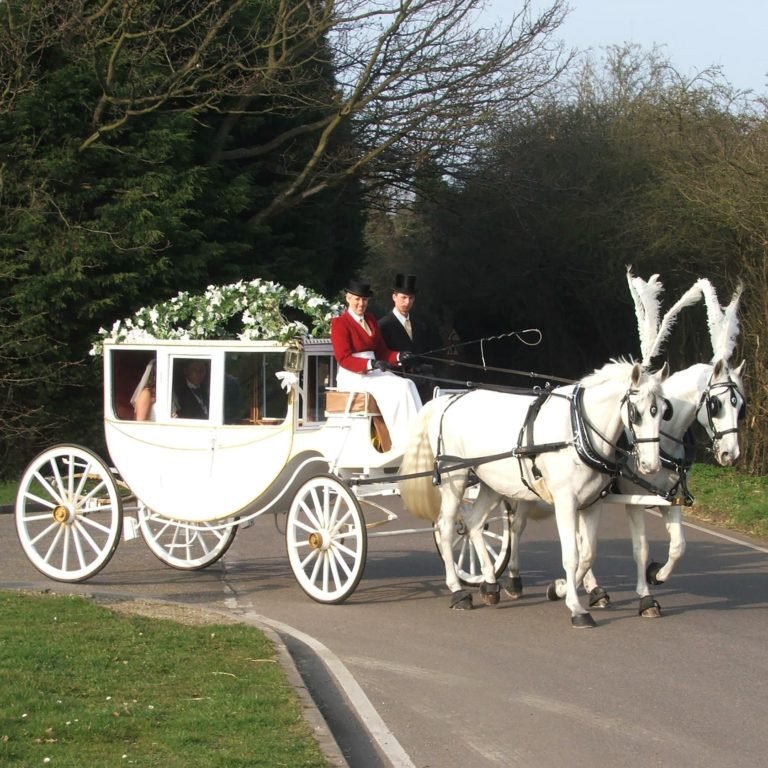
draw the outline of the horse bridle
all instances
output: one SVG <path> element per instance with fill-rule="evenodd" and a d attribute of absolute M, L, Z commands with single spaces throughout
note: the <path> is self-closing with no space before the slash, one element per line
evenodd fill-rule
<path fill-rule="evenodd" d="M 621 404 L 622 408 L 626 403 L 627 411 L 627 418 L 628 428 L 632 438 L 631 443 L 633 447 L 640 443 L 660 443 L 660 435 L 650 438 L 641 438 L 636 435 L 634 425 L 641 423 L 642 417 L 634 403 L 630 400 L 630 396 L 634 394 L 639 394 L 639 390 L 629 389 L 622 399 Z M 663 397 L 664 405 L 664 410 L 662 416 L 662 420 L 667 421 L 671 419 L 673 412 L 671 402 Z M 655 418 L 658 413 L 658 406 L 654 401 L 649 408 L 650 415 Z"/>
<path fill-rule="evenodd" d="M 737 420 L 742 420 L 746 415 L 746 401 L 736 382 L 732 380 L 729 374 L 727 381 L 714 383 L 710 380 L 702 393 L 696 409 L 697 418 L 702 407 L 706 407 L 706 412 L 708 428 L 713 445 L 725 435 L 738 432 L 738 426 L 718 431 L 713 419 L 721 412 L 722 402 L 712 393 L 719 389 L 729 392 L 729 401 L 734 408 L 738 405 L 737 393 L 742 397 L 742 403 L 737 416 Z"/>

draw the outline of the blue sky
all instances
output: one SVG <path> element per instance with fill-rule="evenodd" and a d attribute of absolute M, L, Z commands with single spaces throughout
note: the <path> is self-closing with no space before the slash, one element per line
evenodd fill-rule
<path fill-rule="evenodd" d="M 751 89 L 759 96 L 768 91 L 768 0 L 567 0 L 571 10 L 557 34 L 569 48 L 588 49 L 628 43 L 636 43 L 649 50 L 656 44 L 681 74 L 690 75 L 711 65 L 721 65 L 725 76 L 733 86 L 742 89 Z M 492 19 L 509 19 L 523 4 L 517 0 L 488 0 L 488 16 Z M 549 6 L 546 0 L 532 0 L 533 9 Z"/>

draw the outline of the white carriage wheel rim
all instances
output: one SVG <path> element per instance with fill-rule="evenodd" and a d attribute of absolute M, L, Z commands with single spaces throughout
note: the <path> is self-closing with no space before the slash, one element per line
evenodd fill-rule
<path fill-rule="evenodd" d="M 49 578 L 64 582 L 80 582 L 98 573 L 114 554 L 122 532 L 122 502 L 113 473 L 100 458 L 87 449 L 74 445 L 59 445 L 45 450 L 30 463 L 19 484 L 15 509 L 16 530 L 23 550 L 34 567 Z M 40 493 L 31 490 L 33 483 L 39 484 Z M 93 487 L 85 489 L 89 480 L 97 481 Z M 78 567 L 70 567 L 70 558 L 77 562 Z M 105 514 L 108 518 L 107 524 L 100 520 Z M 63 472 L 58 460 L 64 463 Z"/>
<path fill-rule="evenodd" d="M 204 523 L 195 524 L 164 517 L 154 512 L 142 504 L 138 514 L 139 525 L 145 544 L 158 559 L 170 566 L 180 570 L 194 570 L 201 569 L 218 561 L 226 552 L 233 542 L 237 529 L 237 524 L 224 528 Z M 170 540 L 167 545 L 160 541 L 161 536 L 170 535 Z M 192 552 L 202 550 L 202 554 L 196 557 L 192 557 Z M 152 527 L 152 523 L 159 525 L 159 531 Z M 212 547 L 208 543 L 209 537 L 213 542 Z M 174 551 L 181 553 L 177 556 Z"/>
<path fill-rule="evenodd" d="M 288 513 L 286 528 L 286 544 L 291 567 L 298 584 L 312 599 L 322 603 L 339 603 L 346 599 L 358 585 L 363 573 L 367 551 L 367 533 L 362 512 L 355 496 L 334 476 L 318 476 L 306 481 L 295 495 Z"/>

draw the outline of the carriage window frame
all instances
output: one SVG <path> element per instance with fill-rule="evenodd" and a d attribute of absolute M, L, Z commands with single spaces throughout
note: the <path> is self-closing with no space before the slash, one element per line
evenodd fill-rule
<path fill-rule="evenodd" d="M 337 363 L 332 351 L 313 354 L 306 354 L 305 359 L 305 366 L 302 378 L 299 418 L 300 424 L 309 426 L 321 424 L 327 421 L 325 414 L 325 393 L 335 380 Z"/>
<path fill-rule="evenodd" d="M 287 393 L 283 390 L 275 373 L 283 369 L 284 351 L 279 349 L 239 350 L 225 350 L 222 377 L 223 419 L 222 423 L 226 426 L 279 426 L 283 425 L 288 417 L 290 407 Z M 238 388 L 237 403 L 234 401 L 233 386 L 236 380 Z M 227 393 L 229 388 L 229 402 Z"/>
<path fill-rule="evenodd" d="M 159 384 L 158 357 L 157 350 L 149 349 L 113 348 L 109 350 L 109 377 L 110 383 L 109 402 L 112 418 L 121 421 L 135 421 L 135 411 L 131 399 L 144 374 L 147 365 L 150 361 L 154 362 L 156 382 L 155 381 L 156 401 L 153 408 L 157 415 L 162 398 L 158 399 L 158 395 L 160 391 Z"/>

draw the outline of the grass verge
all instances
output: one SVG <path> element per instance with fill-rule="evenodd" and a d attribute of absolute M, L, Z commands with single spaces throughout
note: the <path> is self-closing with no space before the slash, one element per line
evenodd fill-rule
<path fill-rule="evenodd" d="M 10 766 L 49 765 L 53 768 L 98 768 L 114 765 L 170 768 L 323 767 L 329 766 L 303 716 L 301 703 L 287 680 L 268 638 L 255 628 L 237 624 L 184 625 L 173 621 L 117 613 L 79 597 L 0 592 L 0 764 Z"/>
<path fill-rule="evenodd" d="M 768 476 L 752 476 L 741 473 L 735 468 L 726 468 L 703 464 L 695 464 L 689 476 L 689 486 L 695 498 L 694 506 L 685 512 L 701 520 L 761 537 L 768 537 Z"/>

